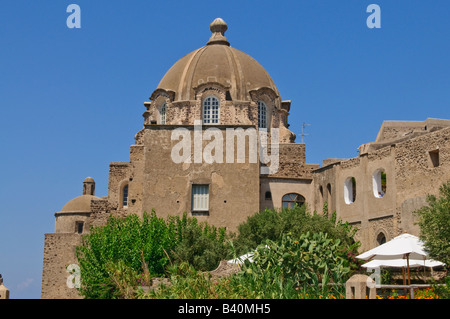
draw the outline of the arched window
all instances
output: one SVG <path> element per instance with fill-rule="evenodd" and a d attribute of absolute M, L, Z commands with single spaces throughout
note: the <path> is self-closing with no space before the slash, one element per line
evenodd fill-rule
<path fill-rule="evenodd" d="M 267 111 L 266 104 L 262 101 L 258 101 L 258 128 L 267 128 Z"/>
<path fill-rule="evenodd" d="M 380 232 L 377 237 L 377 241 L 378 245 L 382 245 L 382 244 L 386 243 L 386 237 L 384 233 L 382 232 Z"/>
<path fill-rule="evenodd" d="M 122 192 L 122 205 L 124 208 L 128 207 L 128 184 L 124 186 Z"/>
<path fill-rule="evenodd" d="M 345 182 L 344 187 L 344 195 L 345 203 L 348 204 L 352 204 L 356 199 L 356 181 L 354 177 L 348 177 Z"/>
<path fill-rule="evenodd" d="M 219 101 L 216 97 L 212 96 L 208 96 L 203 102 L 203 124 L 218 124 L 219 122 Z"/>
<path fill-rule="evenodd" d="M 305 199 L 302 195 L 294 193 L 289 193 L 291 194 L 287 194 L 282 197 L 282 207 L 285 208 L 294 208 L 296 205 L 300 207 L 301 206 L 305 203 Z"/>
<path fill-rule="evenodd" d="M 166 103 L 165 103 L 161 106 L 160 113 L 160 123 L 162 124 L 166 124 Z"/>
<path fill-rule="evenodd" d="M 330 183 L 328 183 L 326 189 L 327 187 L 327 198 L 328 208 L 328 212 L 332 212 L 332 203 L 333 205 L 332 196 L 332 188 Z"/>
<path fill-rule="evenodd" d="M 386 192 L 386 186 L 387 178 L 386 174 L 383 169 L 377 169 L 373 174 L 372 179 L 373 189 L 373 193 L 375 197 L 380 198 L 384 196 Z"/>

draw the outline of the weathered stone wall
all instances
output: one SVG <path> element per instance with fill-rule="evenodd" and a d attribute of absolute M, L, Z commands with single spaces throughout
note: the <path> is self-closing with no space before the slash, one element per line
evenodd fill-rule
<path fill-rule="evenodd" d="M 124 185 L 128 183 L 130 174 L 130 162 L 111 162 L 109 168 L 109 174 L 108 195 L 109 199 L 113 202 L 119 203 L 121 199 L 121 195 L 122 195 L 121 191 Z"/>
<path fill-rule="evenodd" d="M 438 195 L 439 187 L 450 179 L 450 128 L 435 128 L 422 134 L 411 135 L 409 139 L 403 139 L 380 148 L 375 148 L 352 159 L 342 160 L 331 165 L 314 171 L 313 185 L 314 191 L 314 206 L 318 211 L 325 200 L 327 192 L 325 184 L 334 182 L 334 204 L 339 218 L 359 226 L 358 237 L 362 242 L 361 250 L 366 250 L 374 247 L 378 244 L 376 238 L 382 232 L 388 241 L 404 231 L 419 236 L 419 227 L 415 225 L 416 219 L 412 212 L 426 204 L 425 198 L 427 194 Z M 377 196 L 374 186 L 374 175 L 379 170 L 383 170 L 386 174 L 386 188 L 383 196 Z M 351 203 L 345 202 L 345 180 L 353 177 L 356 182 L 356 199 Z M 399 131 L 398 125 L 387 129 L 381 130 L 379 136 L 387 137 L 388 132 L 397 132 L 392 134 L 398 137 Z M 438 153 L 439 161 L 438 165 L 432 162 L 430 153 Z M 443 124 L 439 121 L 433 124 Z M 412 127 L 405 125 L 408 129 Z"/>
<path fill-rule="evenodd" d="M 407 231 L 416 232 L 418 229 L 414 222 L 414 216 L 411 216 L 411 211 L 420 208 L 419 206 L 425 202 L 425 198 L 427 194 L 439 195 L 439 187 L 450 180 L 450 128 L 445 128 L 423 135 L 402 143 L 396 144 L 395 148 L 396 182 L 398 217 L 401 222 L 399 225 L 401 231 Z M 438 152 L 439 163 L 435 168 L 432 162 L 430 152 Z M 419 198 L 416 202 L 411 202 L 411 198 Z"/>
<path fill-rule="evenodd" d="M 279 143 L 279 160 L 278 171 L 274 173 L 269 175 L 269 177 L 278 178 L 287 178 L 308 179 L 312 179 L 312 171 L 319 168 L 321 166 L 317 164 L 306 164 L 305 157 L 305 144 L 301 143 Z M 270 149 L 271 149 L 269 144 L 269 150 L 268 154 L 271 155 Z"/>
<path fill-rule="evenodd" d="M 172 150 L 179 140 L 171 140 L 172 131 L 175 127 L 167 126 L 149 126 L 146 132 L 145 139 L 145 162 L 143 180 L 143 190 L 144 196 L 142 210 L 149 212 L 153 210 L 160 216 L 165 217 L 169 215 L 181 215 L 185 212 L 191 213 L 192 184 L 199 184 L 209 185 L 209 216 L 196 216 L 200 221 L 204 220 L 213 225 L 226 227 L 232 231 L 250 215 L 256 213 L 259 209 L 259 162 L 250 163 L 247 151 L 244 163 L 227 163 L 225 155 L 223 159 L 224 163 L 206 163 L 203 158 L 200 163 L 194 163 L 194 149 L 193 126 L 185 126 L 191 136 L 191 154 L 192 163 L 177 163 L 172 160 Z M 221 126 L 217 128 L 224 137 L 227 126 Z M 208 140 L 203 140 L 203 148 L 211 142 Z M 235 155 L 236 151 L 237 144 L 235 144 Z"/>
<path fill-rule="evenodd" d="M 273 209 L 277 210 L 282 208 L 282 197 L 287 194 L 294 193 L 302 195 L 305 199 L 306 204 L 309 210 L 310 204 L 313 198 L 312 192 L 313 188 L 311 187 L 312 179 L 283 178 L 267 177 L 261 177 L 260 184 L 260 210 L 269 209 Z M 266 192 L 271 192 L 271 199 L 265 199 Z"/>
<path fill-rule="evenodd" d="M 329 183 L 333 182 L 333 174 L 335 175 L 333 196 L 334 200 L 331 205 L 336 210 L 338 218 L 348 222 L 359 226 L 358 238 L 362 241 L 362 250 L 372 248 L 374 244 L 374 234 L 377 230 L 375 220 L 382 220 L 395 215 L 396 200 L 395 183 L 395 171 L 393 159 L 393 152 L 390 147 L 354 158 L 342 161 L 333 165 L 331 169 L 317 171 L 318 177 L 314 177 L 316 182 L 323 180 L 321 185 L 324 193 L 328 193 L 328 189 L 324 188 L 325 182 Z M 374 189 L 373 180 L 375 172 L 381 169 L 386 173 L 387 179 L 386 193 L 381 197 L 376 196 Z M 356 185 L 354 202 L 347 202 L 345 198 L 345 184 L 347 180 L 354 178 Z M 391 234 L 397 225 L 392 224 L 387 235 Z M 317 204 L 321 201 L 316 201 Z"/>
<path fill-rule="evenodd" d="M 41 298 L 44 299 L 79 299 L 82 297 L 78 295 L 78 290 L 75 288 L 70 288 L 67 284 L 67 280 L 70 275 L 66 268 L 71 264 L 77 264 L 76 254 L 75 252 L 76 246 L 81 244 L 81 235 L 65 233 L 54 233 L 52 234 L 45 234 L 42 281 Z"/>
<path fill-rule="evenodd" d="M 86 224 L 88 220 L 90 213 L 56 213 L 55 216 L 55 233 L 72 233 L 76 232 L 76 223 L 79 222 L 83 222 L 84 224 L 83 228 L 86 228 Z"/>
<path fill-rule="evenodd" d="M 339 164 L 339 162 L 333 161 L 329 163 L 334 163 L 313 171 L 313 182 L 311 187 L 313 188 L 313 192 L 312 211 L 323 212 L 325 202 L 327 205 L 328 213 L 331 214 L 336 210 L 336 170 L 335 166 Z"/>

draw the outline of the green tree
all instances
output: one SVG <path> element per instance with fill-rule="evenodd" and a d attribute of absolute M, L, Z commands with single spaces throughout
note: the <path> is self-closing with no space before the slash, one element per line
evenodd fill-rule
<path fill-rule="evenodd" d="M 226 233 L 226 229 L 212 226 L 205 222 L 200 223 L 194 218 L 188 218 L 185 213 L 181 219 L 177 217 L 174 219 L 177 226 L 177 244 L 172 248 L 171 253 L 174 263 L 181 263 L 186 262 L 192 265 L 195 269 L 203 271 L 209 271 L 217 268 L 221 260 L 232 257 L 229 242 L 229 237 Z"/>
<path fill-rule="evenodd" d="M 427 201 L 428 205 L 414 212 L 418 217 L 418 224 L 420 227 L 420 238 L 424 243 L 425 248 L 431 258 L 442 262 L 450 266 L 450 181 L 440 186 L 440 194 L 439 198 L 433 195 L 427 195 Z"/>
<path fill-rule="evenodd" d="M 196 269 L 204 271 L 216 268 L 221 260 L 231 255 L 225 229 L 210 226 L 206 223 L 200 223 L 194 218 L 188 218 L 186 214 L 181 217 L 170 216 L 166 219 L 158 218 L 153 211 L 152 214 L 144 213 L 142 218 L 134 214 L 124 218 L 110 217 L 105 226 L 91 228 L 90 233 L 83 237 L 81 246 L 77 247 L 77 256 L 81 271 L 81 284 L 80 293 L 86 298 L 130 298 L 133 294 L 132 287 L 135 287 L 139 279 L 144 279 L 148 283 L 151 277 L 166 275 L 167 265 L 174 263 L 188 263 Z"/>
<path fill-rule="evenodd" d="M 106 225 L 101 227 L 92 227 L 89 234 L 83 236 L 82 245 L 77 247 L 77 256 L 81 271 L 81 284 L 80 293 L 87 298 L 116 298 L 123 297 L 117 284 L 118 275 L 126 272 L 130 281 L 133 273 L 137 275 L 143 273 L 145 268 L 153 275 L 162 275 L 169 260 L 168 252 L 176 245 L 176 229 L 174 224 L 157 217 L 155 213 L 149 214 L 145 213 L 142 219 L 138 216 L 133 214 L 124 218 L 110 217 Z"/>
<path fill-rule="evenodd" d="M 326 214 L 309 213 L 304 205 L 290 209 L 284 209 L 280 211 L 266 209 L 252 216 L 248 217 L 247 221 L 238 226 L 238 234 L 234 240 L 234 244 L 237 254 L 243 254 L 253 250 L 266 240 L 279 241 L 284 234 L 290 233 L 295 236 L 299 236 L 308 232 L 313 233 L 318 233 L 322 232 L 332 239 L 339 239 L 340 245 L 338 251 L 339 255 L 347 259 L 351 264 L 352 270 L 357 267 L 358 262 L 355 258 L 360 243 L 353 238 L 357 230 L 347 223 L 337 220 L 335 211 L 329 219 Z"/>
<path fill-rule="evenodd" d="M 283 295 L 288 291 L 290 296 L 294 290 L 304 294 L 308 293 L 309 297 L 322 298 L 326 298 L 329 292 L 339 292 L 336 294 L 343 294 L 343 284 L 347 280 L 350 273 L 347 260 L 339 254 L 341 240 L 329 238 L 328 234 L 307 232 L 296 236 L 290 233 L 282 235 L 281 239 L 277 241 L 268 240 L 257 248 L 253 257 L 253 263 L 247 264 L 246 273 L 256 278 L 263 277 L 264 273 L 269 274 L 273 277 L 270 282 L 275 283 L 279 287 L 283 287 L 283 289 L 273 289 L 272 293 L 275 291 Z M 274 298 L 265 293 L 269 289 L 261 287 L 260 292 L 262 298 Z M 328 284 L 336 284 L 333 286 L 328 286 Z"/>

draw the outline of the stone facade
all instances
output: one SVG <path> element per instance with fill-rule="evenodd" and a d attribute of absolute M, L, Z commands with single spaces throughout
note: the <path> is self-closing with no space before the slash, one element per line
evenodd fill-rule
<path fill-rule="evenodd" d="M 426 205 L 426 198 L 428 194 L 438 195 L 440 186 L 450 179 L 450 163 L 449 159 L 450 149 L 450 120 L 429 119 L 422 122 L 387 122 L 383 123 L 376 141 L 361 146 L 359 156 L 352 159 L 324 161 L 327 165 L 313 172 L 315 191 L 314 209 L 320 210 L 325 201 L 330 207 L 337 212 L 338 217 L 358 227 L 358 237 L 362 244 L 362 251 L 370 249 L 379 244 L 381 240 L 389 240 L 405 231 L 418 236 L 419 230 L 412 212 Z M 384 186 L 377 185 L 381 182 L 380 172 L 384 172 L 386 181 Z M 351 188 L 355 188 L 354 199 L 348 197 Z M 347 182 L 354 179 L 351 184 Z M 331 195 L 327 189 L 331 189 Z"/>
<path fill-rule="evenodd" d="M 436 193 L 440 185 L 450 177 L 450 121 L 430 119 L 424 122 L 384 122 L 375 141 L 361 146 L 359 156 L 351 159 L 325 159 L 321 165 L 306 163 L 305 144 L 295 142 L 295 135 L 289 129 L 288 119 L 291 101 L 282 99 L 273 81 L 261 65 L 244 53 L 231 47 L 224 35 L 226 24 L 218 18 L 211 25 L 212 36 L 207 45 L 186 55 L 173 65 L 150 96 L 150 102 L 144 102 L 143 128 L 135 134 L 135 144 L 130 146 L 130 162 L 111 162 L 109 166 L 108 195 L 103 197 L 95 197 L 95 182 L 91 177 L 84 180 L 82 194 L 67 203 L 55 216 L 55 234 L 45 234 L 41 298 L 79 298 L 75 290 L 67 285 L 68 265 L 76 264 L 75 247 L 81 244 L 82 235 L 88 233 L 90 227 L 105 225 L 109 216 L 123 216 L 154 211 L 161 217 L 186 213 L 216 226 L 223 227 L 232 232 L 251 215 L 266 208 L 279 209 L 296 201 L 306 204 L 309 210 L 321 212 L 326 202 L 330 213 L 336 211 L 339 218 L 354 225 L 365 250 L 406 231 L 417 234 L 418 230 L 411 212 L 422 206 L 427 193 Z M 252 133 L 267 132 L 268 145 L 251 149 Z M 232 138 L 237 143 L 227 149 L 227 132 L 245 132 L 243 140 Z M 270 156 L 279 153 L 268 163 L 259 161 L 264 151 Z M 237 156 L 240 145 L 244 145 L 243 158 Z M 182 156 L 182 161 L 174 160 L 174 156 Z M 264 170 L 275 166 L 276 170 L 268 172 Z M 257 160 L 252 159 L 255 152 Z"/>

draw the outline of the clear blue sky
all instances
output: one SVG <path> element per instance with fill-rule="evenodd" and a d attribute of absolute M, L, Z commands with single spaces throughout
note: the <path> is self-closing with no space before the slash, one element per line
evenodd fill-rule
<path fill-rule="evenodd" d="M 289 123 L 300 143 L 301 123 L 309 123 L 305 138 L 308 163 L 319 163 L 328 157 L 349 158 L 355 156 L 358 145 L 374 140 L 383 120 L 424 120 L 429 117 L 450 119 L 450 0 L 366 0 L 225 1 L 194 1 L 18 0 L 2 0 L 0 7 L 0 178 L 0 271 L 13 298 L 40 298 L 44 234 L 54 232 L 54 215 L 67 201 L 81 194 L 83 178 L 91 175 L 96 181 L 96 196 L 107 196 L 108 170 L 109 161 L 129 161 L 129 146 L 134 143 L 134 136 L 143 126 L 144 104 L 170 66 L 184 55 L 206 44 L 210 36 L 209 25 L 215 17 L 222 17 L 228 24 L 227 37 L 232 46 L 249 54 L 262 64 L 274 80 L 283 99 L 292 101 Z M 81 29 L 70 29 L 66 26 L 67 6 L 73 2 L 81 7 Z M 381 29 L 368 29 L 366 8 L 373 2 L 381 7 Z"/>

